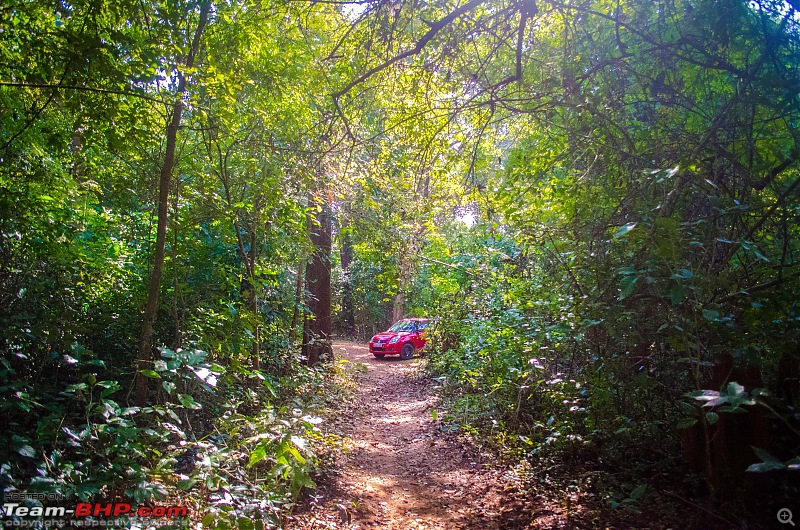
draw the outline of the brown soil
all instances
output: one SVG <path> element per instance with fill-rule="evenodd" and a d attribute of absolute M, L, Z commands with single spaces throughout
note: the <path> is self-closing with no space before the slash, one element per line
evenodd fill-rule
<path fill-rule="evenodd" d="M 554 458 L 531 462 L 532 467 L 510 468 L 489 452 L 480 451 L 466 436 L 443 425 L 438 395 L 439 385 L 423 372 L 424 360 L 403 361 L 397 358 L 374 359 L 365 344 L 335 342 L 334 353 L 364 369 L 349 370 L 358 389 L 353 400 L 343 404 L 337 415 L 324 424 L 328 432 L 343 437 L 347 451 L 339 452 L 331 470 L 317 480 L 318 486 L 295 511 L 286 527 L 291 530 L 362 529 L 412 530 L 419 529 L 491 530 L 504 529 L 626 529 L 687 528 L 704 530 L 741 527 L 706 507 L 673 493 L 649 495 L 635 510 L 610 510 L 598 486 L 602 468 L 593 471 L 582 458 L 568 463 Z"/>
<path fill-rule="evenodd" d="M 437 402 L 434 381 L 424 375 L 417 360 L 403 361 L 396 358 L 374 359 L 365 344 L 335 343 L 333 348 L 343 359 L 366 365 L 367 370 L 357 376 L 358 392 L 355 406 L 330 423 L 330 431 L 349 438 L 350 451 L 338 459 L 337 472 L 322 480 L 308 503 L 291 516 L 288 527 L 300 530 L 329 528 L 354 529 L 374 528 L 404 530 L 411 529 L 471 529 L 528 528 L 531 518 L 511 487 L 512 473 L 451 434 L 442 432 L 441 422 L 434 419 L 433 411 Z"/>

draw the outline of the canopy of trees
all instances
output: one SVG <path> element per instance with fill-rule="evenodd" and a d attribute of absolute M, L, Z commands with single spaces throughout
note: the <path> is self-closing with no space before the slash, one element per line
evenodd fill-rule
<path fill-rule="evenodd" d="M 332 377 L 330 340 L 334 334 L 366 339 L 404 314 L 433 317 L 429 367 L 472 412 L 472 427 L 501 436 L 519 460 L 574 458 L 624 474 L 608 481 L 612 504 L 634 503 L 654 469 L 665 480 L 696 472 L 698 493 L 735 505 L 743 498 L 796 499 L 800 458 L 800 188 L 800 10 L 782 0 L 473 0 L 318 2 L 181 0 L 141 2 L 7 0 L 0 8 L 0 485 L 4 490 L 57 491 L 77 500 L 123 494 L 142 502 L 191 491 L 220 528 L 244 518 L 278 522 L 319 463 L 311 441 L 324 445 L 314 414 Z M 235 505 L 214 505 L 221 484 L 242 500 Z M 203 467 L 181 464 L 203 453 Z M 248 481 L 263 468 L 269 480 Z"/>

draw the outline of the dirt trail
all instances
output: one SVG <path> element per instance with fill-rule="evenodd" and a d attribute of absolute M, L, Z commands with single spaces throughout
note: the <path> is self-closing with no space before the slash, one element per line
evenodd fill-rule
<path fill-rule="evenodd" d="M 367 365 L 367 371 L 359 375 L 357 405 L 348 418 L 340 418 L 332 430 L 351 439 L 351 451 L 339 464 L 340 473 L 330 479 L 330 483 L 320 485 L 315 502 L 294 516 L 289 528 L 297 529 L 326 528 L 359 529 L 370 528 L 393 529 L 471 529 L 522 528 L 527 527 L 510 517 L 514 508 L 505 485 L 509 482 L 503 471 L 486 465 L 479 453 L 442 433 L 439 422 L 434 420 L 432 412 L 435 402 L 434 382 L 422 374 L 417 361 L 402 361 L 397 358 L 375 359 L 364 344 L 334 343 L 334 350 L 347 360 Z"/>

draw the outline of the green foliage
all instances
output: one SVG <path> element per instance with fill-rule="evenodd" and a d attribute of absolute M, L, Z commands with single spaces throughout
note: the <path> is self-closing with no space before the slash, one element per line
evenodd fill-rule
<path fill-rule="evenodd" d="M 0 489 L 57 492 L 69 499 L 96 500 L 127 497 L 140 504 L 181 494 L 213 508 L 218 528 L 244 518 L 268 526 L 277 525 L 320 464 L 314 446 L 327 444 L 312 415 L 329 374 L 305 370 L 290 342 L 295 273 L 288 270 L 307 240 L 305 201 L 308 189 L 316 186 L 317 149 L 326 141 L 306 134 L 326 119 L 323 82 L 304 67 L 327 54 L 328 36 L 321 31 L 332 20 L 341 20 L 337 9 L 323 8 L 310 15 L 277 4 L 215 3 L 186 90 L 173 183 L 169 191 L 167 249 L 154 341 L 159 347 L 152 365 L 140 366 L 135 358 L 155 235 L 157 183 L 164 157 L 165 115 L 179 90 L 177 79 L 198 23 L 201 2 L 97 2 L 14 4 L 0 10 L 0 285 L 0 411 L 4 428 L 0 436 Z M 148 406 L 130 407 L 131 388 L 136 377 L 148 379 L 151 389 Z M 262 461 L 246 471 L 238 468 L 254 450 L 263 452 Z M 233 511 L 221 487 L 249 508 Z M 255 448 L 240 440 L 268 434 Z"/>
<path fill-rule="evenodd" d="M 187 444 L 198 464 L 177 485 L 188 492 L 213 491 L 202 521 L 205 526 L 216 528 L 238 528 L 240 519 L 247 518 L 252 524 L 270 527 L 279 524 L 287 510 L 292 506 L 302 488 L 315 488 L 311 475 L 318 469 L 320 462 L 315 449 L 331 442 L 319 432 L 318 424 L 323 421 L 315 416 L 303 415 L 302 411 L 313 409 L 314 394 L 298 393 L 288 405 L 275 406 L 264 398 L 269 392 L 247 393 L 238 401 L 224 405 L 225 410 L 217 426 L 216 434 L 208 441 Z M 321 379 L 325 374 L 309 372 L 305 374 L 295 374 L 292 378 L 306 379 L 316 385 L 318 394 L 325 384 Z M 239 413 L 247 399 L 259 410 L 252 415 Z"/>
<path fill-rule="evenodd" d="M 748 467 L 747 471 L 750 472 L 788 471 L 796 471 L 800 470 L 800 457 L 795 457 L 785 462 L 783 462 L 762 449 L 754 448 L 754 451 L 761 461 L 760 463 L 753 464 Z"/>
<path fill-rule="evenodd" d="M 585 455 L 599 452 L 606 465 L 629 470 L 678 454 L 678 430 L 699 422 L 712 427 L 729 415 L 760 408 L 775 421 L 780 459 L 765 459 L 756 469 L 783 469 L 796 445 L 797 393 L 786 388 L 796 380 L 797 276 L 792 273 L 799 235 L 791 223 L 797 207 L 796 135 L 786 128 L 798 114 L 781 103 L 798 91 L 772 90 L 771 80 L 797 78 L 797 25 L 773 4 L 731 3 L 724 21 L 714 14 L 713 2 L 593 4 L 590 6 L 568 5 L 565 12 L 539 7 L 537 41 L 525 53 L 524 82 L 505 88 L 505 97 L 492 86 L 492 101 L 513 101 L 513 107 L 475 150 L 487 152 L 505 146 L 502 168 L 475 170 L 482 222 L 466 233 L 476 245 L 467 252 L 471 278 L 463 280 L 444 267 L 425 280 L 453 294 L 434 311 L 442 317 L 434 333 L 430 366 L 436 375 L 445 375 L 453 390 L 473 397 L 481 412 L 472 422 L 498 421 L 501 429 L 521 434 L 528 453 L 552 446 L 567 454 L 576 448 L 558 440 L 579 440 Z M 730 353 L 736 368 L 758 374 L 758 382 L 727 379 L 722 389 L 708 388 L 717 366 Z M 459 268 L 468 245 L 451 234 L 439 259 Z M 511 246 L 499 264 L 495 261 L 497 239 Z M 684 53 L 673 52 L 685 38 L 695 41 Z M 684 404 L 686 392 L 709 406 Z M 562 385 L 571 379 L 583 392 Z"/>
<path fill-rule="evenodd" d="M 534 299 L 535 292 L 545 296 L 547 287 L 515 278 L 516 273 L 531 265 L 520 248 L 507 241 L 492 241 L 491 245 L 497 254 L 485 256 L 473 255 L 470 260 L 477 277 L 485 281 L 476 284 L 468 274 L 460 282 L 463 287 L 442 309 L 449 317 L 440 321 L 430 336 L 434 350 L 429 365 L 435 374 L 444 375 L 451 386 L 473 398 L 473 416 L 468 415 L 464 403 L 456 402 L 455 407 L 469 423 L 489 421 L 496 427 L 518 433 L 530 454 L 534 454 L 544 447 L 565 448 L 583 445 L 589 422 L 587 415 L 588 397 L 584 375 L 563 359 L 571 346 L 571 335 L 574 324 L 561 317 L 567 300 L 554 293 L 552 299 Z M 450 269 L 452 276 L 462 275 L 458 269 Z M 500 293 L 494 289 L 497 284 L 505 286 Z M 454 421 L 459 420 L 460 413 L 454 412 Z M 467 289 L 470 295 L 462 296 Z"/>
<path fill-rule="evenodd" d="M 774 447 L 757 447 L 751 471 L 783 473 L 796 469 L 798 328 L 798 92 L 800 72 L 797 10 L 786 2 L 630 1 L 471 3 L 369 3 L 362 12 L 331 3 L 215 2 L 192 69 L 182 72 L 204 2 L 18 2 L 0 10 L 0 408 L 0 479 L 3 488 L 52 489 L 83 500 L 109 492 L 145 501 L 181 490 L 213 500 L 203 525 L 224 528 L 276 525 L 320 461 L 309 441 L 318 440 L 308 408 L 324 375 L 301 367 L 294 341 L 304 313 L 302 276 L 314 197 L 326 199 L 336 218 L 337 245 L 352 252 L 350 267 L 334 272 L 340 326 L 364 338 L 385 327 L 396 310 L 433 317 L 430 368 L 452 395 L 451 421 L 476 432 L 483 427 L 530 461 L 542 454 L 592 455 L 610 467 L 650 466 L 677 453 L 680 428 L 721 426 L 729 415 L 764 409 L 774 423 Z M 134 359 L 151 263 L 166 123 L 177 96 L 184 105 L 169 199 L 166 256 L 154 341 L 160 348 L 151 367 Z M 710 384 L 719 361 L 729 357 L 761 378 Z M 618 507 L 636 507 L 648 499 L 639 475 L 616 486 Z M 149 406 L 131 407 L 127 397 L 136 377 L 152 386 Z"/>

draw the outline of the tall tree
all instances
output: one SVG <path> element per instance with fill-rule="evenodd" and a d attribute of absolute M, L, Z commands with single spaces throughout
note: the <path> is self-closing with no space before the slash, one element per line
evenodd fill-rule
<path fill-rule="evenodd" d="M 147 298 L 143 318 L 138 359 L 139 373 L 137 373 L 135 399 L 140 406 L 149 402 L 148 389 L 148 378 L 142 375 L 141 370 L 152 369 L 153 354 L 152 335 L 158 306 L 166 249 L 166 242 L 171 181 L 175 163 L 177 136 L 185 106 L 184 98 L 187 91 L 188 72 L 194 68 L 211 7 L 211 0 L 203 0 L 199 6 L 199 19 L 186 57 L 182 64 L 177 65 L 177 74 L 178 80 L 175 100 L 172 106 L 166 132 L 165 152 L 160 174 L 157 208 L 156 243 L 152 259 L 152 267 L 148 283 Z"/>
<path fill-rule="evenodd" d="M 312 213 L 312 221 L 310 228 L 310 237 L 312 249 L 306 268 L 306 288 L 308 295 L 307 305 L 309 311 L 304 325 L 303 353 L 309 366 L 317 364 L 325 357 L 332 359 L 331 278 L 332 222 L 330 204 L 325 196 L 316 195 L 311 197 L 309 203 Z"/>

